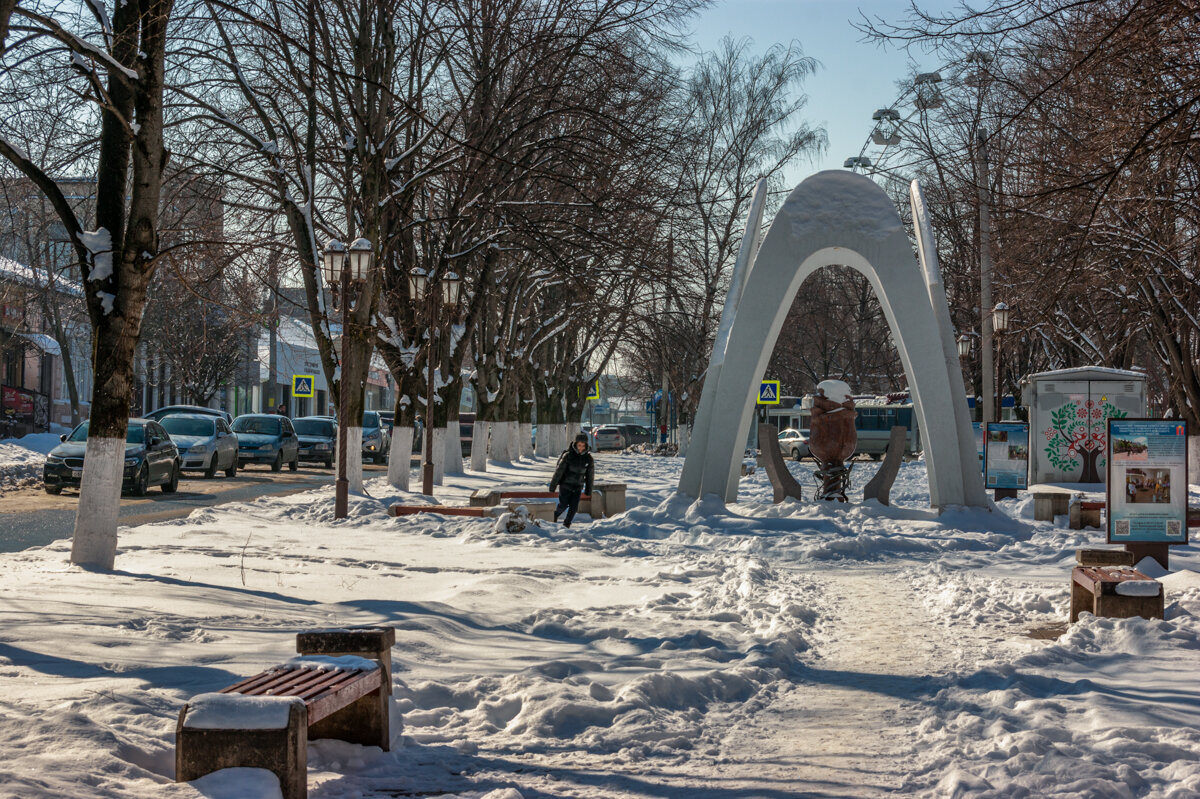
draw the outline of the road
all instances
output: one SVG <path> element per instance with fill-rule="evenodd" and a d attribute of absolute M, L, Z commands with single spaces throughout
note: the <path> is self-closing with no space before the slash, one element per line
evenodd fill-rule
<path fill-rule="evenodd" d="M 120 512 L 121 525 L 133 526 L 186 516 L 198 508 L 232 502 L 248 501 L 265 496 L 281 496 L 313 489 L 333 482 L 333 472 L 317 466 L 301 467 L 296 473 L 286 470 L 273 474 L 268 466 L 251 466 L 239 471 L 237 477 L 206 479 L 197 474 L 185 474 L 175 494 L 163 494 L 159 488 L 152 488 L 146 497 L 122 496 Z M 0 495 L 0 552 L 14 552 L 68 538 L 72 536 L 79 493 L 70 489 L 54 497 L 39 487 L 7 492 Z M 363 464 L 364 472 L 386 472 L 386 465 Z"/>

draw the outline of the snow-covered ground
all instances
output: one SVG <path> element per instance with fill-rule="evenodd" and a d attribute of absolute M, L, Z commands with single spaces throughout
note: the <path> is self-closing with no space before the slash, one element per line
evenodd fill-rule
<path fill-rule="evenodd" d="M 1001 513 L 929 510 L 924 463 L 903 465 L 892 504 L 772 503 L 765 473 L 745 477 L 739 504 L 690 503 L 673 496 L 681 459 L 602 454 L 597 478 L 628 483 L 630 510 L 616 519 L 508 533 L 486 520 L 430 516 L 386 517 L 388 502 L 420 498 L 394 494 L 381 479 L 367 482 L 372 497 L 352 497 L 350 519 L 335 523 L 331 489 L 199 510 L 186 519 L 122 530 L 115 573 L 91 572 L 68 566 L 69 542 L 0 557 L 0 797 L 212 797 L 256 799 L 279 796 L 274 776 L 256 770 L 220 772 L 191 784 L 174 784 L 174 726 L 182 703 L 292 656 L 298 629 L 382 623 L 396 627 L 394 751 L 320 740 L 309 746 L 309 791 L 314 799 L 415 796 L 510 799 L 662 797 L 736 799 L 806 796 L 1200 797 L 1200 577 L 1200 556 L 1192 546 L 1173 549 L 1165 621 L 1084 618 L 1066 628 L 1069 570 L 1076 547 L 1103 544 L 1103 534 L 1033 522 L 1031 498 L 1000 502 Z M 541 460 L 448 479 L 445 501 L 460 501 L 481 485 L 543 486 L 551 463 Z M 1027 635 L 1047 627 L 1067 630 L 1057 641 Z M 807 489 L 812 470 L 795 466 Z"/>
<path fill-rule="evenodd" d="M 60 443 L 59 433 L 38 433 L 15 439 L 0 439 L 0 493 L 8 490 L 41 484 L 42 468 L 47 453 Z"/>

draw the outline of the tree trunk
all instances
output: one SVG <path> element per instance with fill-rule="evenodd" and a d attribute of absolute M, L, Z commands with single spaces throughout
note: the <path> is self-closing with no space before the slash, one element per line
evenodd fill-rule
<path fill-rule="evenodd" d="M 114 566 L 117 542 L 117 524 L 124 471 L 125 442 L 133 390 L 133 365 L 145 295 L 144 284 L 139 292 L 131 288 L 125 292 L 125 304 L 102 316 L 93 327 L 93 358 L 95 379 L 84 468 L 72 544 L 71 563 L 109 570 Z"/>

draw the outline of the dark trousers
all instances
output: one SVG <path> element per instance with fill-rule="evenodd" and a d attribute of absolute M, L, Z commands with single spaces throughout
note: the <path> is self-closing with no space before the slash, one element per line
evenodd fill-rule
<path fill-rule="evenodd" d="M 567 514 L 563 522 L 570 524 L 575 517 L 581 497 L 582 489 L 578 488 L 569 488 L 565 486 L 560 486 L 558 503 L 554 515 L 555 521 L 565 510 Z"/>

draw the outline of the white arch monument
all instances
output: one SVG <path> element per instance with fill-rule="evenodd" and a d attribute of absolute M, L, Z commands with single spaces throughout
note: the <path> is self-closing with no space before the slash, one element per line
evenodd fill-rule
<path fill-rule="evenodd" d="M 963 380 L 929 222 L 919 184 L 914 180 L 910 192 L 917 235 L 918 261 L 891 198 L 870 179 L 847 171 L 825 171 L 809 177 L 790 193 L 760 244 L 758 240 L 766 188 L 758 185 L 730 285 L 678 491 L 696 499 L 712 494 L 728 502 L 736 502 L 742 450 L 749 430 L 758 388 L 782 325 L 799 287 L 810 274 L 827 265 L 851 266 L 869 279 L 884 311 L 907 376 L 919 422 L 929 476 L 931 505 L 940 510 L 950 505 L 989 507 L 975 448 Z"/>

